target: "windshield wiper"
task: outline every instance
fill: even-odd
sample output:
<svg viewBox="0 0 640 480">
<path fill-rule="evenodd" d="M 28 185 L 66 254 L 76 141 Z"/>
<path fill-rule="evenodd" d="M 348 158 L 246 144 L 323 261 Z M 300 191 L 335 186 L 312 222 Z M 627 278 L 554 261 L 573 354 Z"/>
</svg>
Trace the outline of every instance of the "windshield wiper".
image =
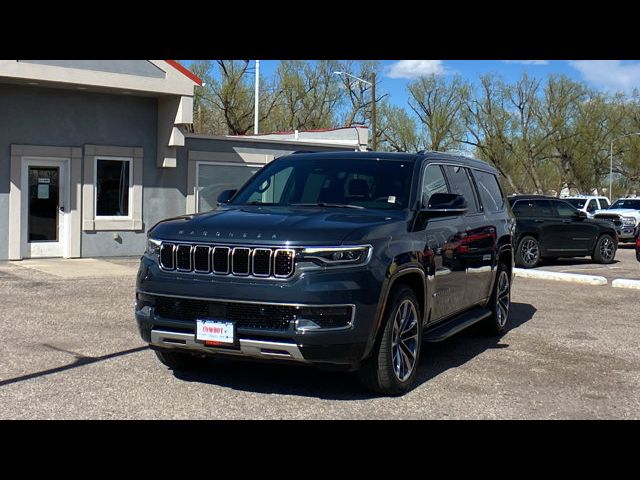
<svg viewBox="0 0 640 480">
<path fill-rule="evenodd" d="M 271 202 L 253 201 L 249 202 L 248 201 L 247 205 L 267 205 L 271 206 L 276 205 L 275 203 Z"/>
<path fill-rule="evenodd" d="M 316 203 L 294 203 L 290 206 L 296 206 L 305 207 L 307 206 L 311 207 L 315 206 L 324 207 L 347 208 L 360 209 L 364 209 L 363 206 L 348 204 L 327 203 L 323 202 Z"/>
</svg>

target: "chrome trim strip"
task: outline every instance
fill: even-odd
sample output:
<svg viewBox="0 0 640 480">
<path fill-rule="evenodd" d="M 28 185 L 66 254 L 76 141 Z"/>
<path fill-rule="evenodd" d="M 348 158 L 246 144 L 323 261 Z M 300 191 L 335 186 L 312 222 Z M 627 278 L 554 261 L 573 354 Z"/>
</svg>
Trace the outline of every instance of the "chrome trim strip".
<svg viewBox="0 0 640 480">
<path fill-rule="evenodd" d="M 231 261 L 230 257 L 230 253 L 231 249 L 229 247 L 223 246 L 215 246 L 211 249 L 212 263 L 212 267 L 211 269 L 214 274 L 221 275 L 228 275 L 230 272 L 230 261 Z M 223 272 L 224 271 L 216 271 L 215 268 L 215 250 L 218 249 L 226 249 L 227 251 L 227 270 Z"/>
<path fill-rule="evenodd" d="M 193 266 L 193 271 L 197 273 L 210 273 L 212 268 L 211 261 L 211 247 L 207 245 L 195 245 L 192 252 L 193 256 L 192 262 Z M 195 259 L 197 248 L 207 248 L 207 270 L 198 270 L 196 267 L 196 263 Z"/>
<path fill-rule="evenodd" d="M 296 252 L 292 249 L 286 248 L 284 249 L 275 249 L 273 256 L 273 276 L 277 278 L 289 278 L 294 274 L 295 270 L 295 258 Z M 278 254 L 282 252 L 287 253 L 291 253 L 292 257 L 292 261 L 291 272 L 286 275 L 278 274 L 276 270 L 276 263 Z"/>
<path fill-rule="evenodd" d="M 166 348 L 173 348 L 186 349 L 210 353 L 220 353 L 230 355 L 237 355 L 268 359 L 277 358 L 307 363 L 297 345 L 294 343 L 263 341 L 244 339 L 239 339 L 240 349 L 234 349 L 210 347 L 206 346 L 202 343 L 196 341 L 194 334 L 174 332 L 170 332 L 153 329 L 151 332 L 150 344 Z"/>
<path fill-rule="evenodd" d="M 171 271 L 175 270 L 176 266 L 176 264 L 175 249 L 176 245 L 172 243 L 166 243 L 162 242 L 160 246 L 159 258 L 158 261 L 160 268 L 164 270 Z M 163 265 L 162 260 L 162 250 L 164 247 L 168 247 L 170 246 L 171 248 L 171 253 L 173 266 L 172 268 L 168 268 Z"/>
<path fill-rule="evenodd" d="M 193 245 L 185 244 L 177 244 L 174 250 L 175 254 L 175 263 L 176 269 L 177 271 L 186 272 L 190 272 L 193 270 L 192 259 L 193 249 Z M 178 263 L 178 251 L 180 247 L 188 247 L 189 249 L 189 269 L 187 269 L 179 268 Z"/>
<path fill-rule="evenodd" d="M 231 274 L 239 276 L 249 276 L 251 272 L 251 248 L 245 247 L 236 247 L 231 250 Z M 248 251 L 247 260 L 247 269 L 246 273 L 244 272 L 238 272 L 234 270 L 234 266 L 235 252 L 243 250 Z"/>
<path fill-rule="evenodd" d="M 271 276 L 272 269 L 271 268 L 271 259 L 273 252 L 273 250 L 269 248 L 254 248 L 251 252 L 251 271 L 254 277 L 267 277 Z M 270 254 L 267 262 L 269 270 L 267 274 L 260 274 L 256 273 L 255 266 L 255 254 L 259 251 L 266 251 Z"/>
</svg>

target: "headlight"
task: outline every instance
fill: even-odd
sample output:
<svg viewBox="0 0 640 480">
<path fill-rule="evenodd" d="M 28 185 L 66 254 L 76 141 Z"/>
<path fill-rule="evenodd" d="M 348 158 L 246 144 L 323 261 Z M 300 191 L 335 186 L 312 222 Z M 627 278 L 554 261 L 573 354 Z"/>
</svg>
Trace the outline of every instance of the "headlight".
<svg viewBox="0 0 640 480">
<path fill-rule="evenodd" d="M 326 266 L 364 265 L 369 261 L 373 249 L 371 245 L 362 245 L 360 246 L 330 247 L 309 247 L 302 250 L 299 257 L 300 261 L 311 261 L 318 264 Z"/>
<path fill-rule="evenodd" d="M 148 238 L 145 253 L 148 255 L 159 255 L 161 241 L 156 239 Z"/>
<path fill-rule="evenodd" d="M 626 217 L 624 215 L 621 219 L 624 225 L 627 226 L 635 226 L 636 224 L 636 219 L 633 217 Z"/>
</svg>

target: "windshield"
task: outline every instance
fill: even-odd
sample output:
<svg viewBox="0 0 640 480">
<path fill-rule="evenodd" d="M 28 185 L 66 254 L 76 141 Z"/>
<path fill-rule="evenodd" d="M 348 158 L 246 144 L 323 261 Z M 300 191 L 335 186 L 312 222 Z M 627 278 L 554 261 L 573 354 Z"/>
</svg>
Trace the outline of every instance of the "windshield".
<svg viewBox="0 0 640 480">
<path fill-rule="evenodd" d="M 618 200 L 609 208 L 614 209 L 631 209 L 640 210 L 640 199 L 624 199 L 622 200 Z"/>
<path fill-rule="evenodd" d="M 408 206 L 409 195 L 414 161 L 384 160 L 356 158 L 311 158 L 299 159 L 283 157 L 267 165 L 248 181 L 229 204 L 237 205 L 318 206 L 340 208 L 404 209 Z"/>
<path fill-rule="evenodd" d="M 578 209 L 582 209 L 584 206 L 586 202 L 586 199 L 563 199 Z"/>
</svg>

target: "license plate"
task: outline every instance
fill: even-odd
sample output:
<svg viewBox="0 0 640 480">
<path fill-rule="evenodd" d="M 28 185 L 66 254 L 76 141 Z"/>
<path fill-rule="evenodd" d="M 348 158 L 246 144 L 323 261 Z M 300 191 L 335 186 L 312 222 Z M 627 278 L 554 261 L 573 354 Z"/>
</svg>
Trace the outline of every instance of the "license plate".
<svg viewBox="0 0 640 480">
<path fill-rule="evenodd" d="M 232 322 L 206 319 L 196 319 L 196 340 L 203 341 L 206 345 L 225 344 L 234 344 L 234 325 Z"/>
</svg>

